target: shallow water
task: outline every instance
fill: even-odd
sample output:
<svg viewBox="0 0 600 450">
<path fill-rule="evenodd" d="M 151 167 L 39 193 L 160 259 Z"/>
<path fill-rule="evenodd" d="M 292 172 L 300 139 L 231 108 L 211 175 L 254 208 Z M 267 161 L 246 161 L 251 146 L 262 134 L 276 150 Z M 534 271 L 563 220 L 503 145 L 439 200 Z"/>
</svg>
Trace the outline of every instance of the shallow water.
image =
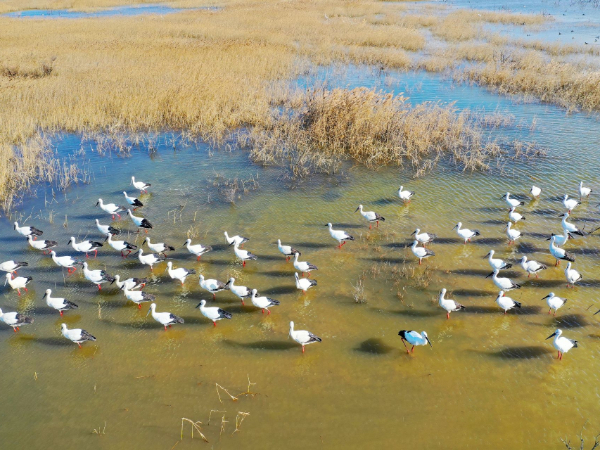
<svg viewBox="0 0 600 450">
<path fill-rule="evenodd" d="M 132 16 L 153 14 L 156 15 L 162 15 L 176 13 L 186 10 L 182 8 L 178 8 L 163 4 L 143 4 L 139 5 L 114 7 L 93 11 L 86 12 L 63 9 L 49 10 L 33 9 L 13 12 L 5 14 L 5 16 L 23 18 L 67 18 L 71 19 L 97 17 Z M 216 9 L 213 7 L 201 7 L 193 9 Z"/>
<path fill-rule="evenodd" d="M 324 69 L 298 85 L 324 81 L 330 86 L 365 86 L 408 93 L 412 101 L 455 101 L 458 108 L 510 111 L 517 123 L 538 120 L 535 128 L 512 126 L 493 135 L 534 139 L 549 149 L 548 157 L 535 163 L 504 161 L 504 171 L 469 174 L 444 166 L 420 180 L 395 167 L 373 171 L 349 166 L 343 175 L 315 178 L 293 185 L 281 177 L 280 169 L 254 166 L 243 151 L 212 150 L 206 145 L 188 145 L 162 135 L 150 156 L 145 148 L 134 149 L 131 157 L 99 156 L 76 136 L 65 136 L 55 144 L 62 155 L 77 153 L 91 170 L 92 184 L 73 187 L 53 198 L 51 187 L 42 187 L 9 218 L 0 218 L 0 259 L 27 260 L 31 266 L 20 274 L 34 276 L 28 294 L 20 296 L 4 287 L 0 291 L 0 307 L 32 314 L 36 321 L 16 334 L 1 325 L 0 346 L 4 349 L 0 434 L 4 441 L 32 449 L 46 448 L 49 435 L 56 448 L 172 448 L 180 439 L 181 417 L 200 421 L 212 448 L 300 448 L 396 448 L 399 444 L 419 448 L 559 448 L 561 436 L 576 434 L 587 419 L 589 430 L 598 430 L 598 360 L 600 343 L 594 304 L 600 291 L 598 237 L 590 236 L 567 244 L 585 280 L 573 291 L 566 289 L 562 269 L 548 268 L 538 280 L 528 280 L 517 265 L 509 274 L 524 285 L 510 296 L 523 303 L 522 310 L 503 315 L 494 302 L 498 290 L 486 276 L 489 268 L 483 257 L 492 247 L 504 258 L 514 262 L 522 255 L 551 265 L 545 235 L 560 230 L 560 194 L 576 195 L 580 178 L 597 190 L 597 152 L 600 136 L 597 118 L 583 114 L 568 115 L 560 108 L 534 103 L 517 103 L 472 86 L 457 86 L 438 77 L 420 74 L 379 74 L 359 67 L 343 71 Z M 90 265 L 123 276 L 154 276 L 146 291 L 157 295 L 158 310 L 180 315 L 187 322 L 166 332 L 110 285 L 99 291 L 78 272 L 70 276 L 55 267 L 50 258 L 34 251 L 13 230 L 10 221 L 19 218 L 44 230 L 44 237 L 59 241 L 58 255 L 75 253 L 65 245 L 71 236 L 99 239 L 93 220 L 98 217 L 105 224 L 110 218 L 93 205 L 98 198 L 123 204 L 122 190 L 134 193 L 129 181 L 131 174 L 153 184 L 140 212 L 155 225 L 149 236 L 178 247 L 170 256 L 176 264 L 224 281 L 230 276 L 282 302 L 268 317 L 223 291 L 214 303 L 192 277 L 183 288 L 164 273 L 165 265 L 156 266 L 153 274 L 131 257 L 124 261 L 110 246 L 103 247 Z M 277 237 L 301 250 L 303 259 L 316 264 L 318 285 L 303 296 L 294 289 L 293 268 L 276 250 Z M 527 200 L 521 211 L 528 219 L 517 227 L 526 234 L 517 245 L 507 246 L 503 228 L 508 212 L 500 197 L 507 189 Z M 440 236 L 431 247 L 437 254 L 419 268 L 405 246 L 416 226 Z M 239 195 L 234 205 L 222 201 L 214 184 L 218 174 L 228 179 L 258 177 L 259 189 Z M 223 230 L 251 238 L 245 246 L 260 258 L 243 269 L 225 245 Z M 427 331 L 434 348 L 419 348 L 407 356 L 397 335 L 400 329 Z M 559 326 L 581 345 L 559 362 L 547 337 Z M 60 322 L 87 329 L 99 339 L 80 350 L 60 336 Z M 47 287 L 80 305 L 62 319 L 40 300 Z M 289 320 L 323 338 L 323 343 L 308 346 L 305 354 L 287 337 Z M 234 318 L 214 327 L 194 308 L 202 298 L 231 312 Z M 435 299 L 442 286 L 468 308 L 447 321 Z M 575 210 L 574 221 L 589 230 L 598 226 L 597 195 Z M 339 251 L 323 226 L 328 220 L 357 237 Z M 215 248 L 198 262 L 180 246 L 188 235 Z M 359 202 L 387 218 L 378 230 L 370 230 L 355 210 Z M 548 316 L 542 297 L 552 290 L 570 300 L 555 318 Z M 461 219 L 466 227 L 480 229 L 482 237 L 464 246 L 451 229 Z M 219 402 L 215 382 L 236 394 L 246 391 L 249 376 L 257 395 L 232 402 L 222 390 Z M 355 304 L 352 287 L 364 272 L 367 303 Z M 142 244 L 131 223 L 126 219 L 114 223 L 130 241 Z M 403 206 L 395 196 L 400 183 L 417 193 L 413 202 Z M 203 447 L 187 425 L 179 449 Z M 540 201 L 529 202 L 525 195 L 533 182 L 545 189 Z M 234 435 L 237 412 L 250 413 Z M 391 276 L 394 269 L 408 276 Z"/>
</svg>

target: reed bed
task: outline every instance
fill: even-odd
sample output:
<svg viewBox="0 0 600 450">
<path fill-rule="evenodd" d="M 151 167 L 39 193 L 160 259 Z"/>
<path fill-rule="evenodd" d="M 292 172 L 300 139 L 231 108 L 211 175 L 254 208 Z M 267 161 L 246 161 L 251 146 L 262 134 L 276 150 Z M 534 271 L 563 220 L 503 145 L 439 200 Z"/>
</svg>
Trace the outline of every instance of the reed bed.
<svg viewBox="0 0 600 450">
<path fill-rule="evenodd" d="M 490 160 L 509 153 L 507 146 L 487 138 L 469 112 L 458 112 L 452 105 L 444 106 L 434 103 L 411 105 L 405 97 L 386 94 L 363 88 L 350 90 L 340 89 L 330 90 L 310 90 L 290 100 L 286 107 L 274 117 L 270 126 L 261 129 L 255 128 L 241 138 L 242 144 L 249 148 L 251 157 L 258 163 L 284 165 L 288 167 L 292 176 L 302 177 L 314 172 L 335 173 L 344 160 L 352 160 L 373 168 L 384 165 L 411 166 L 419 176 L 432 169 L 441 160 L 449 161 L 465 170 L 488 170 Z M 526 156 L 530 151 L 521 152 L 521 156 Z"/>
<path fill-rule="evenodd" d="M 54 153 L 38 143 L 42 133 L 72 132 L 98 136 L 111 136 L 104 147 L 115 147 L 125 154 L 131 143 L 120 135 L 171 130 L 187 133 L 191 139 L 200 138 L 218 142 L 236 129 L 256 129 L 256 142 L 265 141 L 267 129 L 275 133 L 271 140 L 288 142 L 294 135 L 301 140 L 294 148 L 301 149 L 314 143 L 322 149 L 330 145 L 314 126 L 310 132 L 296 124 L 273 119 L 272 106 L 288 95 L 284 91 L 290 79 L 318 64 L 354 63 L 401 70 L 423 68 L 431 72 L 455 68 L 466 60 L 486 64 L 467 70 L 462 79 L 492 86 L 504 92 L 518 92 L 535 95 L 545 100 L 597 110 L 596 72 L 585 73 L 560 61 L 515 65 L 508 61 L 498 62 L 498 49 L 511 43 L 478 31 L 487 22 L 537 27 L 549 18 L 543 16 L 462 10 L 449 12 L 444 5 L 407 5 L 401 2 L 322 0 L 299 2 L 224 0 L 219 10 L 193 10 L 162 16 L 122 17 L 67 20 L 26 20 L 0 17 L 0 139 L 0 204 L 5 208 L 14 204 L 12 196 L 40 180 L 53 180 Z M 450 154 L 465 167 L 477 166 L 481 155 L 494 152 L 473 149 L 489 145 L 475 139 L 471 131 L 477 127 L 452 109 L 433 105 L 408 107 L 406 99 L 376 100 L 382 103 L 361 122 L 357 118 L 340 148 L 333 145 L 336 161 L 343 154 L 369 165 L 434 160 L 436 154 Z M 6 0 L 0 3 L 0 12 L 31 8 L 69 8 L 83 10 L 109 6 L 155 2 L 151 0 Z M 531 51 L 562 55 L 573 54 L 570 49 L 539 45 Z M 386 123 L 400 136 L 376 135 L 381 123 L 368 124 L 366 119 Z M 168 4 L 186 8 L 217 4 L 192 0 L 179 0 Z M 297 107 L 312 106 L 318 99 L 306 95 Z M 406 128 L 413 124 L 425 135 L 419 139 Z M 329 93 L 326 99 L 349 100 L 352 96 Z M 297 155 L 314 157 L 322 152 L 296 151 Z M 375 97 L 354 93 L 368 105 Z M 362 146 L 357 144 L 361 132 L 367 133 Z M 399 116 L 394 121 L 389 117 L 394 110 Z M 332 171 L 336 164 L 322 163 Z"/>
</svg>

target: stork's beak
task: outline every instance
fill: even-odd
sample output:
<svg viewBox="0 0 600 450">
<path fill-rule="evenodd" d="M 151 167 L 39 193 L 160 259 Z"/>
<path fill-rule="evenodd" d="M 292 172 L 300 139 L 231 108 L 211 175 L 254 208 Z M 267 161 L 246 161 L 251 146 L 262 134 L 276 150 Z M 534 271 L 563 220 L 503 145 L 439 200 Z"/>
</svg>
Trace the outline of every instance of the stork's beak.
<svg viewBox="0 0 600 450">
<path fill-rule="evenodd" d="M 95 206 L 98 206 L 99 205 L 99 201 L 98 201 Z"/>
<path fill-rule="evenodd" d="M 485 277 L 486 278 L 487 278 L 493 275 L 495 273 L 493 272 L 492 272 Z"/>
<path fill-rule="evenodd" d="M 142 241 L 142 245 L 144 245 L 146 243 L 147 239 L 144 239 L 143 243 Z"/>
<path fill-rule="evenodd" d="M 416 230 L 414 231 L 410 234 L 411 236 L 415 234 L 416 232 Z"/>
<path fill-rule="evenodd" d="M 428 337 L 426 337 L 426 339 L 431 348 L 432 348 L 432 345 Z"/>
<path fill-rule="evenodd" d="M 146 317 L 150 314 L 151 310 L 151 308 L 149 308 L 148 313 L 147 311 Z"/>
<path fill-rule="evenodd" d="M 458 223 L 457 225 L 456 225 L 451 229 L 453 230 L 458 227 Z"/>
<path fill-rule="evenodd" d="M 481 258 L 484 259 L 490 256 L 490 252 L 487 253 L 489 254 L 487 254 L 483 257 Z"/>
<path fill-rule="evenodd" d="M 72 241 L 70 239 L 67 244 L 68 245 L 70 245 Z"/>
<path fill-rule="evenodd" d="M 356 208 L 355 212 L 359 211 L 359 207 L 357 208 Z"/>
<path fill-rule="evenodd" d="M 599 309 L 595 314 L 594 312 L 594 315 L 598 314 L 600 311 Z"/>
<path fill-rule="evenodd" d="M 46 292 L 42 298 L 43 299 L 45 299 L 47 295 L 47 294 Z"/>
<path fill-rule="evenodd" d="M 545 339 L 546 340 L 547 340 L 555 336 L 556 334 L 556 332 L 554 333 Z"/>
<path fill-rule="evenodd" d="M 550 294 L 546 295 L 546 296 L 542 298 L 542 300 L 546 299 L 550 297 Z"/>
<path fill-rule="evenodd" d="M 200 308 L 201 304 L 200 302 L 195 308 Z"/>
</svg>

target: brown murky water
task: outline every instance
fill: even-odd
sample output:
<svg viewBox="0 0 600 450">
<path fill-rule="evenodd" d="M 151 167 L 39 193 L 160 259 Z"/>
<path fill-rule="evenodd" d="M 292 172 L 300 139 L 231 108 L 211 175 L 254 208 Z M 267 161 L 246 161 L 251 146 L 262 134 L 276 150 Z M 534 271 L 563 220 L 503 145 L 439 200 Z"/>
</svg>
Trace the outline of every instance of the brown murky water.
<svg viewBox="0 0 600 450">
<path fill-rule="evenodd" d="M 505 316 L 494 302 L 497 292 L 483 256 L 493 247 L 500 257 L 516 262 L 522 255 L 551 265 L 546 236 L 560 229 L 561 194 L 575 195 L 580 177 L 596 188 L 598 129 L 596 118 L 579 115 L 567 117 L 557 109 L 532 104 L 512 106 L 519 115 L 539 118 L 534 138 L 550 148 L 549 157 L 535 164 L 506 162 L 505 173 L 467 174 L 445 167 L 417 181 L 393 168 L 375 172 L 349 167 L 345 176 L 313 179 L 290 189 L 277 170 L 254 167 L 241 152 L 209 154 L 206 148 L 169 151 L 165 144 L 153 159 L 137 152 L 127 160 L 88 155 L 95 180 L 51 201 L 50 191 L 41 190 L 11 218 L 0 219 L 0 259 L 28 260 L 30 267 L 20 273 L 34 277 L 29 293 L 21 297 L 4 287 L 0 294 L 0 305 L 4 311 L 18 310 L 33 315 L 36 323 L 15 334 L 2 324 L 0 331 L 2 355 L 0 437 L 13 448 L 54 448 L 241 448 L 420 448 L 559 448 L 561 436 L 573 436 L 588 419 L 588 430 L 598 430 L 598 361 L 600 337 L 594 312 L 600 286 L 598 238 L 592 235 L 567 244 L 585 280 L 573 291 L 565 287 L 563 268 L 548 268 L 538 280 L 528 279 L 517 265 L 508 273 L 524 287 L 511 293 L 524 307 Z M 154 185 L 141 211 L 156 226 L 149 236 L 176 245 L 173 262 L 225 281 L 229 276 L 282 302 L 267 316 L 223 291 L 214 303 L 192 276 L 183 287 L 168 278 L 164 264 L 157 266 L 147 292 L 157 295 L 158 310 L 179 314 L 186 322 L 167 331 L 126 300 L 114 286 L 99 291 L 78 273 L 67 277 L 46 257 L 31 251 L 9 223 L 18 216 L 46 231 L 44 237 L 59 241 L 58 254 L 74 254 L 65 244 L 71 235 L 99 238 L 93 220 L 104 215 L 94 204 L 97 198 L 120 202 L 132 173 Z M 527 220 L 516 227 L 526 234 L 515 246 L 507 246 L 504 230 L 508 210 L 500 197 L 506 190 L 523 195 L 534 182 L 544 188 L 543 197 L 520 208 Z M 276 251 L 276 238 L 300 248 L 303 258 L 317 265 L 318 286 L 304 295 L 295 290 L 292 266 Z M 221 202 L 213 183 L 216 172 L 228 178 L 258 176 L 259 188 L 241 196 L 234 206 Z M 151 275 L 132 257 L 125 261 L 107 246 L 91 264 L 123 277 Z M 405 245 L 416 226 L 440 237 L 431 248 L 437 253 L 420 268 Z M 223 230 L 252 238 L 245 246 L 260 258 L 243 269 L 224 242 Z M 397 334 L 400 329 L 427 331 L 433 345 L 407 356 Z M 46 287 L 80 305 L 62 319 L 46 307 L 41 297 Z M 581 344 L 559 363 L 547 337 L 558 327 Z M 87 329 L 99 339 L 80 350 L 60 336 L 60 323 Z M 289 320 L 323 338 L 323 343 L 308 346 L 305 355 L 288 336 Z M 194 308 L 202 298 L 233 313 L 233 319 L 214 326 Z M 575 210 L 574 222 L 590 231 L 599 225 L 595 197 Z M 468 308 L 447 320 L 436 300 L 442 287 Z M 216 249 L 198 262 L 181 247 L 188 234 Z M 339 252 L 323 224 L 330 221 L 357 237 Z M 370 230 L 355 210 L 360 202 L 387 218 L 378 230 Z M 547 315 L 543 297 L 551 291 L 570 300 L 555 318 Z M 451 229 L 460 219 L 466 227 L 480 229 L 482 237 L 465 246 Z M 181 440 L 181 418 L 199 421 L 210 444 L 191 438 L 191 426 L 187 423 Z M 395 196 L 400 183 L 417 193 L 412 203 L 404 206 Z M 216 389 L 216 382 L 235 395 L 246 391 L 249 376 L 255 396 L 239 395 L 236 403 Z M 366 303 L 354 303 L 354 286 L 364 274 Z M 58 146 L 78 148 L 77 138 L 66 138 Z M 469 87 L 484 103 L 493 97 Z M 114 225 L 134 232 L 126 219 Z M 234 434 L 240 412 L 249 413 Z M 144 236 L 128 235 L 140 245 Z"/>
</svg>

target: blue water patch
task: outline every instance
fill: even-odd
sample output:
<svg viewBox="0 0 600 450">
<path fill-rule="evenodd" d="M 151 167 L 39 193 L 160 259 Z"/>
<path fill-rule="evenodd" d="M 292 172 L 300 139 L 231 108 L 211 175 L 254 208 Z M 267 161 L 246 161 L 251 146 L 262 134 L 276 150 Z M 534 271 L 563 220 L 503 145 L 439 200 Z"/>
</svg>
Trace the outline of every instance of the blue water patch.
<svg viewBox="0 0 600 450">
<path fill-rule="evenodd" d="M 140 4 L 142 5 L 125 6 L 109 8 L 95 11 L 87 12 L 68 10 L 64 9 L 60 10 L 45 10 L 35 9 L 13 12 L 5 14 L 5 16 L 23 18 L 68 18 L 72 19 L 81 18 L 101 17 L 146 15 L 155 14 L 162 15 L 175 13 L 187 10 L 183 8 L 177 8 L 161 4 Z M 218 7 L 201 7 L 192 9 L 196 10 L 201 9 L 214 10 L 218 10 Z"/>
</svg>

